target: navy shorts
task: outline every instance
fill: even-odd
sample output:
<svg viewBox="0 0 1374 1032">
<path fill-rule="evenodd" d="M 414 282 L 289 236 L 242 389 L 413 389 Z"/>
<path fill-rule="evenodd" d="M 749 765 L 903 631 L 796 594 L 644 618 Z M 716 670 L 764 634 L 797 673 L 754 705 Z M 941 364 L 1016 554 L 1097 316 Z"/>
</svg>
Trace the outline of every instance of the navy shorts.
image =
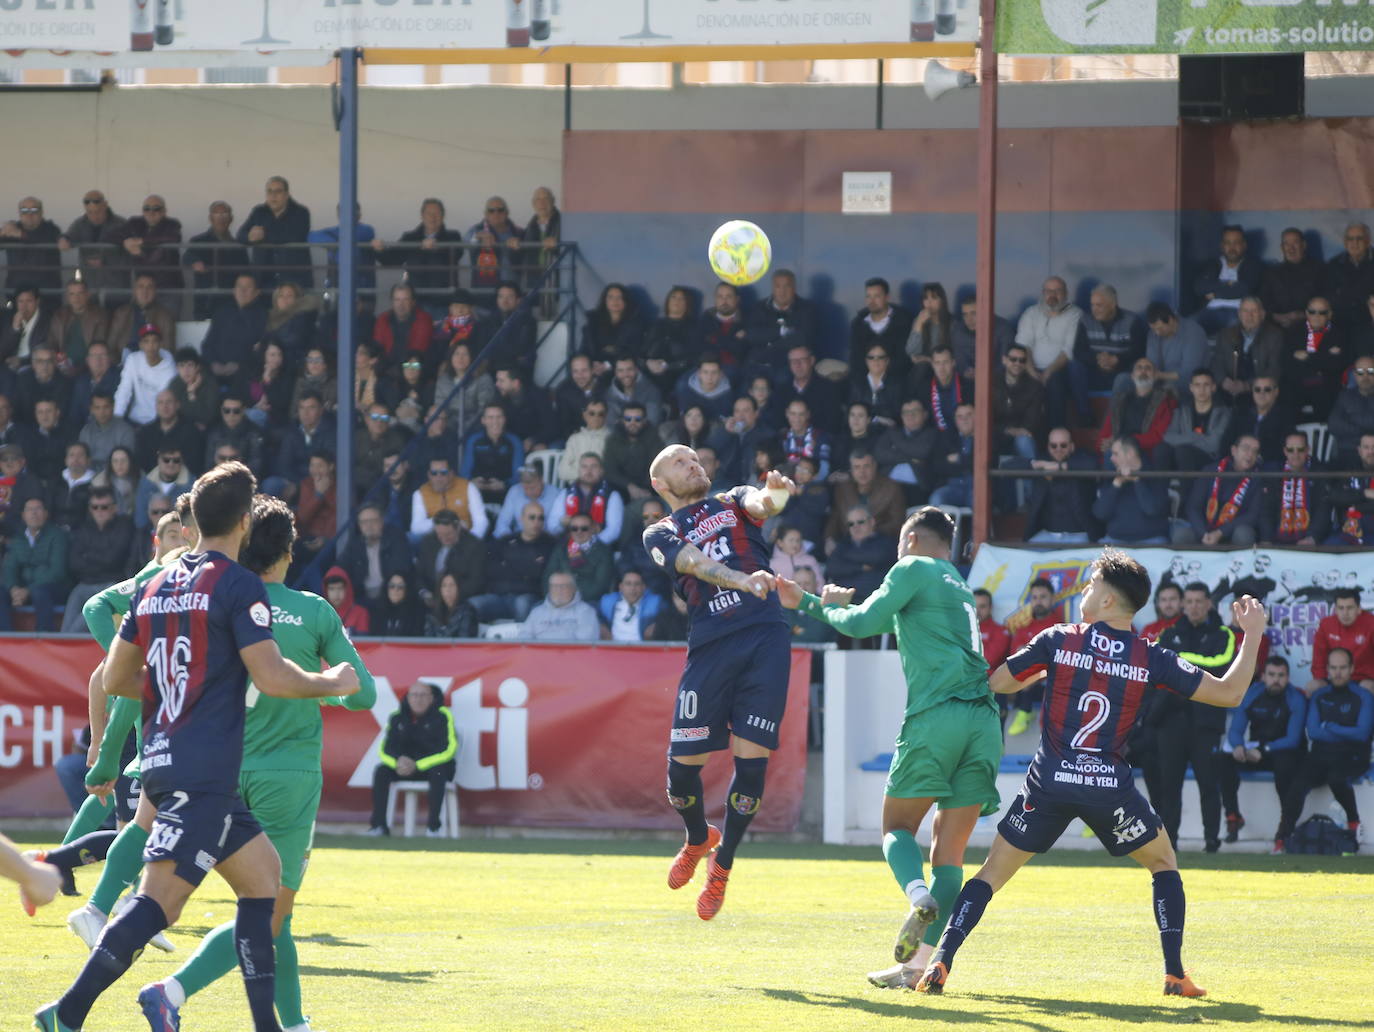
<svg viewBox="0 0 1374 1032">
<path fill-rule="evenodd" d="M 116 779 L 113 791 L 113 798 L 115 806 L 115 815 L 118 822 L 125 824 L 132 822 L 136 814 L 141 792 L 141 786 L 138 778 L 122 774 Z"/>
<path fill-rule="evenodd" d="M 1052 796 L 1034 789 L 1028 783 L 1021 790 L 998 825 L 998 831 L 1011 845 L 1026 852 L 1043 853 L 1051 848 L 1075 817 L 1082 819 L 1113 857 L 1125 856 L 1152 841 L 1162 828 L 1162 822 L 1145 799 L 1133 785 L 1102 800 L 1089 803 Z"/>
<path fill-rule="evenodd" d="M 263 831 L 239 795 L 197 792 L 167 791 L 151 800 L 157 811 L 143 855 L 144 864 L 172 860 L 176 875 L 195 886 L 199 885 L 207 873 L 220 861 L 230 856 Z"/>
<path fill-rule="evenodd" d="M 779 729 L 786 705 L 790 672 L 790 638 L 786 624 L 765 623 L 745 627 L 706 643 L 690 647 L 676 698 L 669 750 L 670 755 L 694 755 L 728 748 L 732 734 L 771 750 L 777 748 Z"/>
</svg>

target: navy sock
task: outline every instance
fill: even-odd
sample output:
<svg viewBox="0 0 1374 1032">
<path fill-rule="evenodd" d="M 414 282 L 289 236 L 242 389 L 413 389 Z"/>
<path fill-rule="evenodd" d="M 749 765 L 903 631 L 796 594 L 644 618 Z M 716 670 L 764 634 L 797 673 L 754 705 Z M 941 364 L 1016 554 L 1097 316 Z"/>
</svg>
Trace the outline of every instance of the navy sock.
<svg viewBox="0 0 1374 1032">
<path fill-rule="evenodd" d="M 68 872 L 76 867 L 103 861 L 116 836 L 117 832 L 110 830 L 93 832 L 47 852 L 45 861 Z"/>
<path fill-rule="evenodd" d="M 667 792 L 670 804 L 678 811 L 685 825 L 688 844 L 699 845 L 707 840 L 708 830 L 704 809 L 701 766 L 684 764 L 670 758 L 667 771 Z"/>
<path fill-rule="evenodd" d="M 1166 974 L 1181 978 L 1185 973 L 1180 959 L 1186 908 L 1185 896 L 1180 874 L 1175 870 L 1163 870 L 1155 873 L 1153 877 L 1153 909 L 1159 927 Z"/>
<path fill-rule="evenodd" d="M 136 895 L 131 904 L 105 927 L 76 980 L 58 1002 L 58 1018 L 69 1028 L 80 1029 L 99 995 L 126 972 L 152 937 L 167 927 L 168 923 L 160 905 L 148 895 Z"/>
<path fill-rule="evenodd" d="M 274 902 L 273 898 L 239 898 L 234 930 L 235 946 L 253 1020 L 255 1032 L 282 1032 L 276 1018 L 274 1005 L 275 983 L 275 959 L 271 924 Z"/>
<path fill-rule="evenodd" d="M 943 962 L 948 970 L 952 968 L 955 955 L 967 937 L 977 925 L 993 895 L 992 887 L 987 882 L 975 877 L 966 882 L 954 904 L 947 926 L 932 957 L 932 962 Z"/>
<path fill-rule="evenodd" d="M 716 855 L 716 864 L 729 870 L 733 865 L 735 852 L 759 808 L 763 792 L 768 761 L 768 757 L 746 758 L 735 757 L 735 772 L 727 797 L 726 815 L 721 844 Z"/>
</svg>

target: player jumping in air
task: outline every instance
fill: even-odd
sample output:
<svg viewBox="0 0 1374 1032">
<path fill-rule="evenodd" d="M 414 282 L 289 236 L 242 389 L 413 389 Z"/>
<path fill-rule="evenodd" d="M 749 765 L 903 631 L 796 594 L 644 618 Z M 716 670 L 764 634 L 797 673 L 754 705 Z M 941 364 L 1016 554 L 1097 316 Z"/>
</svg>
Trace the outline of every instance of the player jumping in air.
<svg viewBox="0 0 1374 1032">
<path fill-rule="evenodd" d="M 271 916 L 280 882 L 280 864 L 274 849 L 237 793 L 242 752 L 248 675 L 263 694 L 300 698 L 351 695 L 360 688 L 356 672 L 346 663 L 322 673 L 308 673 L 283 658 L 271 635 L 272 617 L 265 585 L 234 561 L 247 534 L 256 480 L 247 467 L 235 462 L 218 465 L 196 481 L 191 502 L 202 535 L 199 550 L 184 556 L 136 590 L 106 661 L 105 688 L 110 694 L 144 701 L 143 791 L 157 812 L 144 854 L 145 868 L 138 896 L 106 926 L 76 980 L 59 1000 L 37 1010 L 34 1027 L 41 1032 L 77 1032 L 100 994 L 122 976 L 151 937 L 177 920 L 186 901 L 210 869 L 217 869 L 238 896 L 235 941 L 255 1032 L 281 1032 L 273 1008 L 275 966 Z"/>
<path fill-rule="evenodd" d="M 688 654 L 679 689 L 670 740 L 667 782 L 669 800 L 686 825 L 686 841 L 669 870 L 668 885 L 675 890 L 689 883 L 701 858 L 715 851 L 708 863 L 706 884 L 697 900 L 698 917 L 710 921 L 722 906 L 737 847 L 761 804 L 769 753 L 776 748 L 787 695 L 790 665 L 789 633 L 779 605 L 761 525 L 779 510 L 767 490 L 796 491 L 790 479 L 770 471 L 765 489 L 744 486 L 710 496 L 710 481 L 693 450 L 679 444 L 662 450 L 650 466 L 651 483 L 672 513 L 644 530 L 643 544 L 656 565 L 676 575 L 676 589 L 689 606 Z M 724 833 L 706 822 L 701 770 L 711 753 L 733 746 L 734 776 L 728 792 Z"/>
<path fill-rule="evenodd" d="M 999 711 L 989 688 L 974 595 L 949 558 L 954 526 L 946 513 L 928 505 L 909 516 L 902 527 L 897 560 L 878 589 L 859 606 L 850 606 L 854 590 L 827 585 L 820 599 L 781 577 L 778 590 L 784 606 L 798 609 L 855 639 L 894 632 L 907 685 L 907 702 L 885 789 L 882 814 L 883 854 L 910 907 L 893 947 L 897 966 L 869 973 L 869 982 L 881 988 L 913 987 L 924 969 L 962 885 L 964 851 L 978 817 L 998 810 L 999 798 L 995 782 L 1003 750 Z M 932 833 L 930 887 L 924 880 L 921 849 L 914 837 L 931 808 L 939 804 Z"/>
<path fill-rule="evenodd" d="M 1122 753 L 1147 691 L 1160 688 L 1201 703 L 1229 708 L 1238 705 L 1251 681 L 1266 622 L 1264 606 L 1248 595 L 1233 603 L 1234 618 L 1245 634 L 1239 656 L 1220 679 L 1133 633 L 1132 619 L 1150 599 L 1150 575 L 1138 562 L 1119 551 L 1107 550 L 1095 561 L 1080 604 L 1084 623 L 1059 625 L 1041 632 L 992 674 L 991 685 L 996 693 L 1011 693 L 1043 677 L 1046 681 L 1041 740 L 1022 790 L 1005 815 L 985 863 L 963 889 L 929 965 L 916 988 L 918 992 L 942 993 L 959 948 L 977 924 L 992 896 L 1035 854 L 1047 851 L 1076 816 L 1082 819 L 1113 856 L 1130 856 L 1153 874 L 1153 909 L 1159 928 L 1165 966 L 1164 994 L 1194 997 L 1206 995 L 1184 971 L 1181 959 L 1185 902 L 1176 856 L 1160 819 L 1136 788 Z"/>
<path fill-rule="evenodd" d="M 336 610 L 320 597 L 287 588 L 284 583 L 297 533 L 290 508 L 277 498 L 260 495 L 254 499 L 251 530 L 240 555 L 241 565 L 264 580 L 273 611 L 273 635 L 285 657 L 308 671 L 340 662 L 353 666 L 362 688 L 346 698 L 306 699 L 265 696 L 252 684 L 248 691 L 239 793 L 281 857 L 281 884 L 273 914 L 276 973 L 275 1003 L 285 1032 L 311 1032 L 302 1010 L 296 947 L 291 934 L 292 909 L 307 867 L 322 787 L 323 723 L 320 704 L 342 704 L 353 710 L 369 710 L 375 700 L 375 683 L 346 635 Z M 226 922 L 209 933 L 187 963 L 167 980 L 145 986 L 138 998 L 153 1032 L 179 1028 L 179 1011 L 186 999 L 228 973 L 235 967 L 234 922 Z"/>
</svg>

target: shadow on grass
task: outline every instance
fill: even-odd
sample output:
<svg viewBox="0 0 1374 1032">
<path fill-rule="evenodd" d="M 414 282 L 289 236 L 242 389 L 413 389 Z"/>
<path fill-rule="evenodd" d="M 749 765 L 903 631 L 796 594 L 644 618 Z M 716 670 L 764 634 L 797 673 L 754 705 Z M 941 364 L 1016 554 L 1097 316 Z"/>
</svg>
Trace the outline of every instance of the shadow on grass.
<svg viewBox="0 0 1374 1032">
<path fill-rule="evenodd" d="M 431 982 L 440 971 L 387 971 L 353 968 L 301 965 L 299 971 L 302 976 L 329 977 L 352 977 L 403 984 L 419 984 Z"/>
<path fill-rule="evenodd" d="M 306 943 L 333 947 L 372 948 L 374 944 L 347 940 L 328 933 L 316 933 L 306 937 L 294 937 L 297 943 Z"/>
<path fill-rule="evenodd" d="M 1029 1028 L 1041 1032 L 1052 1032 L 1058 1027 L 1039 1023 L 1025 1013 L 1102 1021 L 1103 1027 L 1118 1028 L 1151 1022 L 1174 1023 L 1201 1023 L 1213 1021 L 1311 1026 L 1311 1016 L 1273 1013 L 1253 1004 L 1215 1000 L 1199 1000 L 1166 1004 L 1136 1004 L 977 993 L 959 993 L 953 998 L 1014 1009 L 1012 1013 L 998 1014 L 949 1009 L 941 1005 L 941 998 L 905 992 L 879 998 L 763 988 L 757 990 L 771 999 L 810 1006 L 854 1010 L 885 1017 L 922 1018 L 950 1025 L 967 1024 L 986 1026 L 1005 1024 Z M 1321 1025 L 1370 1029 L 1369 1021 L 1322 1018 Z"/>
<path fill-rule="evenodd" d="M 551 854 L 573 856 L 637 856 L 670 859 L 676 847 L 674 839 L 575 839 L 551 837 L 511 838 L 466 838 L 458 841 L 402 838 L 381 839 L 344 835 L 321 835 L 316 838 L 317 847 L 347 850 L 489 854 Z M 1347 857 L 1313 856 L 1273 856 L 1266 854 L 1208 854 L 1188 852 L 1180 854 L 1180 865 L 1185 871 L 1192 870 L 1335 873 L 1374 873 L 1374 855 Z M 882 862 L 879 848 L 768 841 L 748 840 L 742 848 L 743 856 L 775 860 Z M 1037 857 L 1032 861 L 1035 865 L 1068 868 L 1096 868 L 1122 866 L 1123 861 L 1112 858 L 1102 851 L 1062 850 Z M 968 849 L 965 863 L 970 866 L 982 863 L 987 850 Z"/>
</svg>

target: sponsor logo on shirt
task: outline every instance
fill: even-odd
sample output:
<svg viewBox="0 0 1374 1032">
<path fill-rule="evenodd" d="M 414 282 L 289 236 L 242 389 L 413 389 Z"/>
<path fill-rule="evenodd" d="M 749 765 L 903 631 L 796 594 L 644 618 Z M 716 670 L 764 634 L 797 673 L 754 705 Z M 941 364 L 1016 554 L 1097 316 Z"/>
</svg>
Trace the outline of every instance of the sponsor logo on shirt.
<svg viewBox="0 0 1374 1032">
<path fill-rule="evenodd" d="M 267 606 L 260 602 L 256 602 L 249 608 L 249 614 L 254 623 L 261 627 L 265 628 L 270 626 L 272 619 L 272 615 Z"/>
<path fill-rule="evenodd" d="M 726 510 L 711 515 L 701 520 L 686 536 L 691 543 L 697 544 L 706 538 L 724 529 L 738 526 L 738 520 L 733 510 Z"/>
<path fill-rule="evenodd" d="M 1123 652 L 1125 648 L 1125 643 L 1104 634 L 1093 628 L 1090 633 L 1090 643 L 1093 650 L 1110 658 L 1114 658 Z"/>
</svg>

